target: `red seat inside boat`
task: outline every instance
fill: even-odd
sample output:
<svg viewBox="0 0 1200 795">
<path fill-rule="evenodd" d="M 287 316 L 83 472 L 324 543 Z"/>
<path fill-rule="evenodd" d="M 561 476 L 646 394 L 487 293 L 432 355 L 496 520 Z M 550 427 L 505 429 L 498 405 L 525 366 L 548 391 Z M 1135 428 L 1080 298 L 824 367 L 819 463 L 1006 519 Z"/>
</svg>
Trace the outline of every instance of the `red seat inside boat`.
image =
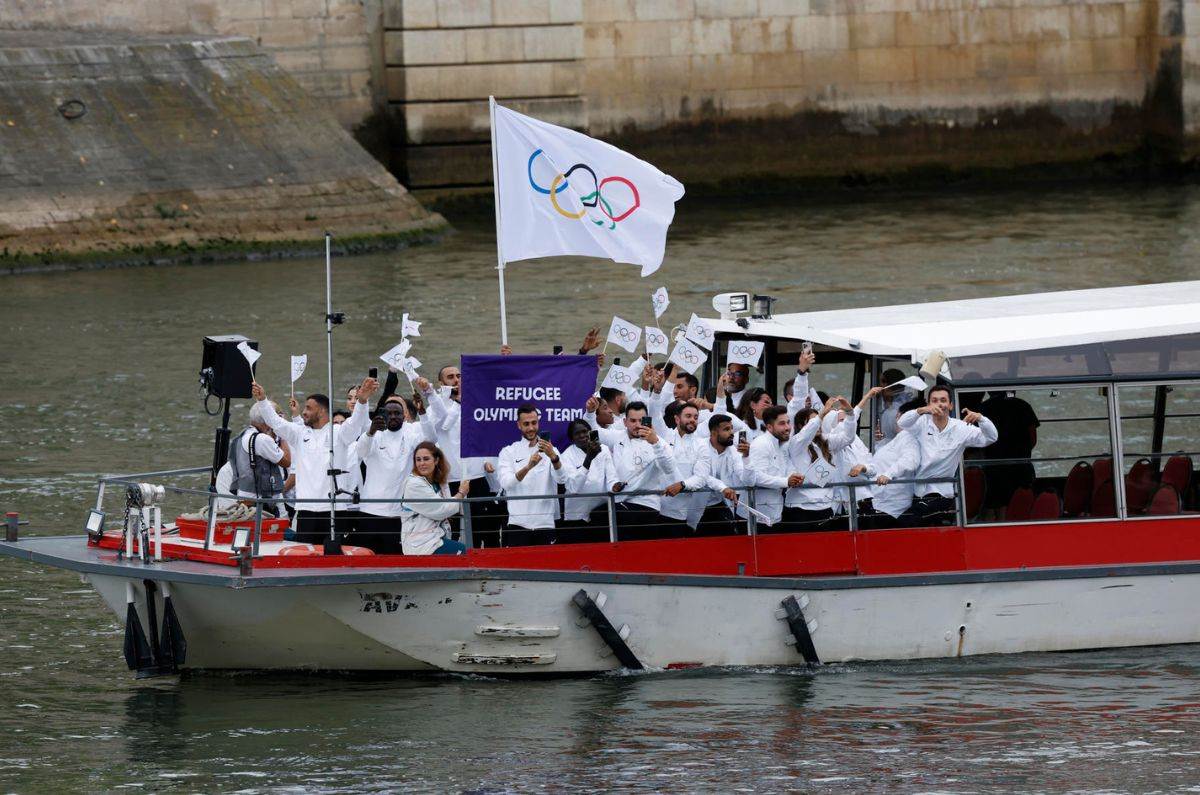
<svg viewBox="0 0 1200 795">
<path fill-rule="evenodd" d="M 1183 455 L 1174 455 L 1168 459 L 1162 470 L 1160 482 L 1165 485 L 1170 485 L 1174 487 L 1182 499 L 1186 498 L 1189 493 L 1193 477 L 1193 469 L 1190 457 Z"/>
<path fill-rule="evenodd" d="M 1114 483 L 1110 478 L 1099 483 L 1092 495 L 1091 504 L 1091 516 L 1103 518 L 1116 516 Z"/>
<path fill-rule="evenodd" d="M 1106 480 L 1112 480 L 1114 470 L 1112 457 L 1097 458 L 1092 465 L 1094 482 L 1098 484 Z"/>
<path fill-rule="evenodd" d="M 1181 502 L 1179 494 L 1173 485 L 1163 484 L 1156 489 L 1147 509 L 1148 514 L 1157 516 L 1176 515 L 1181 512 Z"/>
<path fill-rule="evenodd" d="M 1127 507 L 1130 513 L 1144 513 L 1157 486 L 1151 462 L 1147 459 L 1141 459 L 1133 464 L 1129 472 L 1125 477 L 1125 486 Z"/>
<path fill-rule="evenodd" d="M 1024 521 L 1030 519 L 1035 499 L 1033 491 L 1026 487 L 1020 487 L 1013 492 L 1005 511 L 1005 521 Z"/>
<path fill-rule="evenodd" d="M 1069 517 L 1076 517 L 1085 515 L 1089 512 L 1091 505 L 1091 500 L 1094 489 L 1094 475 L 1092 466 L 1088 462 L 1082 461 L 1075 464 L 1068 474 L 1064 485 L 1063 498 L 1063 513 Z"/>
<path fill-rule="evenodd" d="M 1032 505 L 1029 518 L 1035 521 L 1045 521 L 1058 519 L 1061 515 L 1061 503 L 1058 494 L 1053 491 L 1045 491 L 1038 495 Z"/>
</svg>

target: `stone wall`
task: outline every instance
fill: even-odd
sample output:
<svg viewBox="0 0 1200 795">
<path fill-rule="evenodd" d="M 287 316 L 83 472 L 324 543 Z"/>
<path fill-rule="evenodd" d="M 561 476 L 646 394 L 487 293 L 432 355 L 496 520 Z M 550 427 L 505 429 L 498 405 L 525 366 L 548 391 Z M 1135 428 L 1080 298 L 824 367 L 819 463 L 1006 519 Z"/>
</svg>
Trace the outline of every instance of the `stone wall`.
<svg viewBox="0 0 1200 795">
<path fill-rule="evenodd" d="M 804 177 L 871 180 L 915 169 L 1003 169 L 1046 163 L 1091 163 L 1129 156 L 1144 149 L 1149 131 L 1182 116 L 1185 94 L 1190 118 L 1200 118 L 1200 94 L 1184 76 L 1200 70 L 1200 46 L 1186 32 L 1199 0 L 557 0 L 384 0 L 388 100 L 402 132 L 399 171 L 411 188 L 489 183 L 486 96 L 629 147 L 687 182 Z"/>
<path fill-rule="evenodd" d="M 0 32 L 0 271 L 103 258 L 120 262 L 186 257 L 197 251 L 319 251 L 326 228 L 335 234 L 340 247 L 391 245 L 430 235 L 446 225 L 442 218 L 423 209 L 393 177 L 357 143 L 319 101 L 312 98 L 250 40 L 61 33 Z"/>
<path fill-rule="evenodd" d="M 191 34 L 249 37 L 275 58 L 305 90 L 322 101 L 346 127 L 353 128 L 371 115 L 382 98 L 382 82 L 378 57 L 381 13 L 380 0 L 0 0 L 0 29 L 73 29 L 93 31 L 125 31 L 137 34 Z"/>
</svg>

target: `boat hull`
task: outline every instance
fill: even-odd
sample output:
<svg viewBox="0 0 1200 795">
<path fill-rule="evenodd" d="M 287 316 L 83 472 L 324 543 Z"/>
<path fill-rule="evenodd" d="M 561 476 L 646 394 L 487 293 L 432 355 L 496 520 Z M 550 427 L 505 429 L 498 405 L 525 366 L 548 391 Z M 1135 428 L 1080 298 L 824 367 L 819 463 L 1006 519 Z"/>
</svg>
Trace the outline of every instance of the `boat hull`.
<svg viewBox="0 0 1200 795">
<path fill-rule="evenodd" d="M 628 627 L 627 646 L 645 668 L 794 665 L 806 662 L 780 606 L 789 596 L 797 597 L 819 661 L 897 660 L 1200 642 L 1200 617 L 1193 607 L 1200 598 L 1200 571 L 1121 573 L 1111 570 L 999 572 L 949 576 L 856 578 L 839 588 L 835 578 L 772 583 L 769 578 L 742 578 L 740 587 L 723 578 L 655 578 L 654 582 L 562 572 L 444 572 L 444 579 L 429 570 L 397 572 L 395 578 L 358 583 L 302 584 L 242 588 L 175 582 L 168 586 L 188 644 L 187 668 L 501 672 L 514 674 L 589 673 L 621 668 L 618 658 L 572 600 L 581 589 L 597 600 L 615 628 Z M 118 616 L 125 615 L 127 576 L 94 573 L 87 576 Z M 135 579 L 136 604 L 144 605 L 145 591 Z"/>
</svg>

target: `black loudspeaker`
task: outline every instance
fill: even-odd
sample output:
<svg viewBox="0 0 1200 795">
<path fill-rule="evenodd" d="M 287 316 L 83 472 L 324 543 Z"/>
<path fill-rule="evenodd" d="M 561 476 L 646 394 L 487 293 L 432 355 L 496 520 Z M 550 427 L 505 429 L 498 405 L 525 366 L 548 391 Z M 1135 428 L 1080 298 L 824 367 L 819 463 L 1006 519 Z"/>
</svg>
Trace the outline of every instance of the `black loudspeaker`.
<svg viewBox="0 0 1200 795">
<path fill-rule="evenodd" d="M 208 394 L 220 398 L 250 398 L 253 375 L 246 359 L 238 348 L 239 343 L 246 342 L 251 349 L 258 350 L 258 342 L 237 334 L 232 335 L 210 336 L 204 338 L 201 376 L 201 380 L 207 387 Z"/>
</svg>

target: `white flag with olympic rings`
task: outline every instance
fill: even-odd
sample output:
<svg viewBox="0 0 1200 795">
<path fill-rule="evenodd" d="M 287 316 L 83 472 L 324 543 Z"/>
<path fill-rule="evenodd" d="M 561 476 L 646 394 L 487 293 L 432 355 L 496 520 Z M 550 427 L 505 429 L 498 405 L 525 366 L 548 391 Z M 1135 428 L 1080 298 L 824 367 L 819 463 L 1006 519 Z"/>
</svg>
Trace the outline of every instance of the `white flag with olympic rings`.
<svg viewBox="0 0 1200 795">
<path fill-rule="evenodd" d="M 707 353 L 701 348 L 685 338 L 678 341 L 670 355 L 669 360 L 685 371 L 694 375 L 696 371 L 707 359 Z"/>
<path fill-rule="evenodd" d="M 728 343 L 727 354 L 727 364 L 745 364 L 751 367 L 756 367 L 762 354 L 765 344 L 761 342 L 742 340 L 733 340 Z"/>
<path fill-rule="evenodd" d="M 693 313 L 685 332 L 686 338 L 707 350 L 711 350 L 714 342 L 714 331 L 707 321 L 703 320 Z"/>
<path fill-rule="evenodd" d="M 607 341 L 619 346 L 631 353 L 635 353 L 640 342 L 642 330 L 640 326 L 622 319 L 618 316 L 614 316 L 608 334 Z"/>
<path fill-rule="evenodd" d="M 611 388 L 624 392 L 628 392 L 633 388 L 636 378 L 629 368 L 621 365 L 613 364 L 610 369 L 601 385 L 604 388 Z"/>
<path fill-rule="evenodd" d="M 643 278 L 656 271 L 663 262 L 667 229 L 674 218 L 675 204 L 684 194 L 683 185 L 654 166 L 604 142 L 566 128 L 547 123 L 495 105 L 493 159 L 498 177 L 499 230 L 500 257 L 505 262 L 560 255 L 593 256 L 641 266 Z"/>
<path fill-rule="evenodd" d="M 669 349 L 667 335 L 660 328 L 649 326 L 645 326 L 646 344 L 646 350 L 648 354 L 656 354 L 667 355 Z"/>
</svg>

